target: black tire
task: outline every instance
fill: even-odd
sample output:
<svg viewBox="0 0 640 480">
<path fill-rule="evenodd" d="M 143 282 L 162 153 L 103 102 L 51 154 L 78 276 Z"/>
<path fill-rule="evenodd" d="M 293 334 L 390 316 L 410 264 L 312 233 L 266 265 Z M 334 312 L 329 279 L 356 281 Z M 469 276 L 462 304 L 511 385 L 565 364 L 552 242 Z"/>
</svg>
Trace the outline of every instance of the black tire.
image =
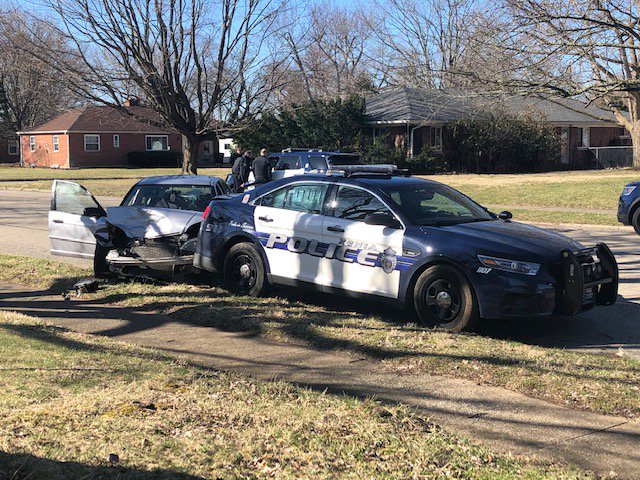
<svg viewBox="0 0 640 480">
<path fill-rule="evenodd" d="M 452 267 L 444 265 L 436 265 L 427 268 L 419 277 L 414 288 L 414 308 L 421 323 L 446 330 L 456 332 L 470 330 L 478 320 L 478 308 L 470 284 L 464 275 L 458 270 Z"/>
<path fill-rule="evenodd" d="M 631 223 L 635 231 L 639 236 L 640 234 L 640 207 L 637 207 L 634 212 L 632 216 Z"/>
<path fill-rule="evenodd" d="M 266 271 L 262 257 L 258 249 L 254 244 L 246 242 L 233 245 L 225 256 L 223 268 L 223 274 L 225 286 L 229 291 L 237 295 L 258 296 L 265 294 L 267 290 L 268 284 L 266 277 Z"/>
<path fill-rule="evenodd" d="M 94 275 L 97 278 L 105 278 L 111 276 L 110 268 L 106 260 L 106 257 L 110 249 L 106 247 L 102 246 L 98 243 L 96 243 L 96 246 L 93 259 Z"/>
</svg>

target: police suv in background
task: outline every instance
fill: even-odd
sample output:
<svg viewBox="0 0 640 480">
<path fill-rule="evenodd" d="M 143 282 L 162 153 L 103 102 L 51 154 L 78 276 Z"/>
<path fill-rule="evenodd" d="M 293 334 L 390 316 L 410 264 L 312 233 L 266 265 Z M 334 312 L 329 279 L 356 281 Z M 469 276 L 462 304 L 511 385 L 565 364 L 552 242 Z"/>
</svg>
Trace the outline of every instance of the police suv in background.
<svg viewBox="0 0 640 480">
<path fill-rule="evenodd" d="M 633 226 L 636 232 L 640 235 L 640 182 L 633 182 L 625 186 L 619 200 L 617 216 L 619 222 L 625 225 L 629 225 Z"/>
<path fill-rule="evenodd" d="M 618 270 L 615 258 L 605 243 L 587 248 L 564 236 L 531 226 L 512 222 L 507 211 L 497 217 L 461 193 L 441 183 L 402 175 L 392 166 L 352 166 L 325 173 L 293 177 L 271 182 L 246 193 L 215 198 L 204 213 L 193 265 L 208 271 L 222 273 L 228 290 L 241 295 L 261 295 L 272 285 L 306 286 L 325 292 L 380 299 L 394 305 L 413 309 L 422 322 L 454 331 L 470 328 L 477 319 L 543 316 L 558 313 L 573 315 L 597 305 L 611 305 L 617 300 Z"/>
<path fill-rule="evenodd" d="M 281 152 L 272 154 L 270 158 L 274 164 L 274 168 L 272 174 L 272 179 L 276 180 L 297 175 L 312 173 L 326 172 L 327 170 L 339 168 L 343 166 L 362 165 L 363 163 L 358 154 L 337 152 L 325 152 L 315 149 L 302 149 L 288 148 Z"/>
</svg>

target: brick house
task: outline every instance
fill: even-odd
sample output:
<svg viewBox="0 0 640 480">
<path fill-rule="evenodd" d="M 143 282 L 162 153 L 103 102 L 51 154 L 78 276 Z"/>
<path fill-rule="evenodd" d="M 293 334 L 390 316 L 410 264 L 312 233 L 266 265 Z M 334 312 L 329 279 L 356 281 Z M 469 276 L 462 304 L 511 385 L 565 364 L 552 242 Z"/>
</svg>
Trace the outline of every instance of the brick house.
<svg viewBox="0 0 640 480">
<path fill-rule="evenodd" d="M 367 98 L 365 122 L 372 128 L 373 137 L 383 136 L 388 144 L 406 148 L 410 157 L 428 148 L 436 155 L 447 148 L 452 139 L 448 132 L 448 126 L 459 120 L 481 118 L 490 110 L 501 111 L 516 117 L 531 116 L 549 123 L 558 130 L 561 140 L 560 163 L 568 168 L 603 166 L 621 166 L 632 163 L 632 149 L 629 134 L 618 125 L 612 113 L 593 106 L 586 106 L 578 101 L 565 99 L 554 101 L 535 98 L 512 97 L 499 99 L 491 99 L 449 94 L 410 88 L 390 88 Z"/>
<path fill-rule="evenodd" d="M 173 152 L 182 153 L 182 136 L 169 128 L 159 128 L 145 121 L 145 117 L 160 124 L 160 116 L 150 108 L 127 102 L 128 114 L 107 106 L 85 106 L 68 111 L 40 125 L 18 132 L 20 147 L 20 163 L 24 166 L 71 168 L 129 166 L 128 157 L 131 152 Z M 218 142 L 207 141 L 200 145 L 199 160 L 212 161 Z"/>
<path fill-rule="evenodd" d="M 0 135 L 0 163 L 17 163 L 20 161 L 19 142 L 18 138 L 8 138 Z"/>
</svg>

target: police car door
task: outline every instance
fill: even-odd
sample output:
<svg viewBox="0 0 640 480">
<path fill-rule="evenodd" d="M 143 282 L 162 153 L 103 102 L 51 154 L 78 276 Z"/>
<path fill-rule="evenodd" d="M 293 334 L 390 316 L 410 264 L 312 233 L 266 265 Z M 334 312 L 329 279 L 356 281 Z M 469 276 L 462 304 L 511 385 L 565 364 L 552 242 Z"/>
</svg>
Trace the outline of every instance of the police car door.
<svg viewBox="0 0 640 480">
<path fill-rule="evenodd" d="M 291 280 L 297 280 L 321 284 L 321 268 L 318 250 L 322 237 L 322 210 L 328 188 L 328 183 L 292 183 L 257 199 L 254 214 L 256 233 L 265 249 L 273 282 L 289 284 Z"/>
<path fill-rule="evenodd" d="M 323 225 L 323 241 L 330 246 L 323 262 L 323 275 L 327 284 L 332 287 L 358 292 L 394 298 L 398 296 L 400 273 L 397 267 L 396 255 L 401 255 L 404 231 L 378 225 L 368 225 L 364 221 L 367 214 L 378 212 L 392 213 L 388 207 L 376 196 L 370 192 L 358 187 L 340 185 L 337 190 Z"/>
</svg>

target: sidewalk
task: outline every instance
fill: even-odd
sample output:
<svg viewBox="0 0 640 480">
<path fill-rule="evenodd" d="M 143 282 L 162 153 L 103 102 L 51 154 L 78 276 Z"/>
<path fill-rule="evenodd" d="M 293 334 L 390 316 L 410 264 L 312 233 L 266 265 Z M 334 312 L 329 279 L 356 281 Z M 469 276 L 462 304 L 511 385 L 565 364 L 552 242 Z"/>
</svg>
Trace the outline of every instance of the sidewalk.
<svg viewBox="0 0 640 480">
<path fill-rule="evenodd" d="M 280 343 L 240 333 L 221 331 L 215 328 L 176 322 L 161 315 L 145 314 L 118 307 L 105 306 L 80 299 L 65 302 L 60 296 L 13 285 L 0 284 L 0 308 L 24 313 L 84 333 L 104 335 L 137 344 L 155 348 L 193 363 L 217 369 L 247 374 L 263 380 L 280 379 L 319 390 L 365 397 L 371 396 L 383 401 L 400 402 L 416 406 L 438 424 L 504 452 L 527 455 L 571 464 L 603 474 L 615 471 L 620 478 L 640 478 L 640 423 L 634 420 L 573 410 L 526 397 L 504 389 L 477 385 L 472 382 L 435 376 L 400 375 L 385 370 L 384 363 L 343 352 L 325 351 Z"/>
<path fill-rule="evenodd" d="M 576 213 L 597 214 L 615 216 L 617 215 L 617 209 L 599 209 L 583 208 L 563 207 L 547 206 L 525 205 L 498 205 L 490 204 L 485 206 L 494 212 L 524 210 L 539 211 L 550 211 L 561 212 Z"/>
</svg>

